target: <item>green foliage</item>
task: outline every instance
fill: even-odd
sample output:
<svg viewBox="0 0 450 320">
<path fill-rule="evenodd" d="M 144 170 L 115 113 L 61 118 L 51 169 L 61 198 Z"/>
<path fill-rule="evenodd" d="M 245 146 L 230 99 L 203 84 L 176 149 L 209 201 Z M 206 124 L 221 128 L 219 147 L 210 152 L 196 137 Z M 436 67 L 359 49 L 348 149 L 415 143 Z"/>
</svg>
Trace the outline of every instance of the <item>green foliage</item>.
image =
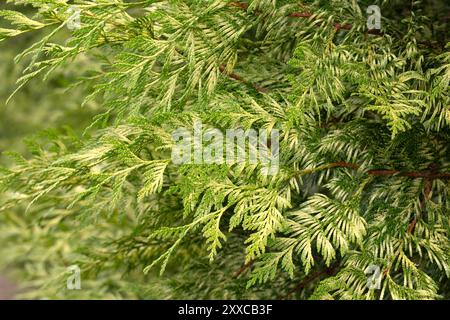
<svg viewBox="0 0 450 320">
<path fill-rule="evenodd" d="M 0 40 L 39 31 L 38 41 L 18 55 L 14 62 L 25 65 L 9 103 L 14 105 L 32 83 L 61 77 L 62 70 L 70 74 L 61 86 L 68 88 L 63 103 L 90 106 L 95 114 L 90 124 L 80 121 L 76 132 L 55 130 L 29 140 L 30 156 L 10 155 L 12 163 L 0 170 L 1 243 L 2 265 L 18 269 L 18 277 L 33 286 L 26 296 L 44 298 L 172 298 L 449 299 L 450 255 L 450 127 L 450 60 L 448 22 L 438 12 L 449 11 L 450 5 L 428 2 L 382 1 L 382 33 L 367 32 L 365 10 L 370 1 L 282 1 L 256 0 L 241 2 L 219 0 L 151 1 L 73 1 L 80 11 L 81 28 L 67 31 L 70 3 L 64 0 L 16 0 L 12 9 L 0 11 L 8 26 L 0 28 Z M 170 156 L 174 145 L 171 135 L 178 128 L 192 129 L 199 119 L 206 129 L 260 129 L 280 131 L 280 170 L 273 176 L 264 175 L 260 164 L 233 162 L 218 164 L 174 164 Z M 65 267 L 76 264 L 81 267 L 83 291 L 65 290 Z M 381 268 L 381 288 L 369 288 L 367 270 L 371 265 Z"/>
</svg>

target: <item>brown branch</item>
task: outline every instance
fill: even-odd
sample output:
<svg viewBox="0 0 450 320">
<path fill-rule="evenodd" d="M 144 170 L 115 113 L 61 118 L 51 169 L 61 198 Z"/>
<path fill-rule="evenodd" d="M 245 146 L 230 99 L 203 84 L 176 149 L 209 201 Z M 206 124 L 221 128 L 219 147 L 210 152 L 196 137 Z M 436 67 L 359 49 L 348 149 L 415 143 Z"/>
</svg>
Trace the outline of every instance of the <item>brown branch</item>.
<svg viewBox="0 0 450 320">
<path fill-rule="evenodd" d="M 304 18 L 308 19 L 314 17 L 314 14 L 309 12 L 293 12 L 287 15 L 288 17 L 297 18 Z M 334 27 L 337 31 L 342 30 L 351 30 L 353 27 L 353 25 L 348 23 L 342 24 L 338 23 L 334 23 Z M 240 2 L 232 2 L 227 5 L 234 7 L 241 8 L 239 9 L 247 10 L 249 6 L 248 3 Z M 383 34 L 380 30 L 376 29 L 370 29 L 366 32 L 369 34 L 376 35 L 383 35 Z"/>
<path fill-rule="evenodd" d="M 226 71 L 226 67 L 222 64 L 220 67 L 220 72 L 225 75 L 232 79 L 240 82 L 244 84 L 252 86 L 255 90 L 261 93 L 267 93 L 268 91 L 267 89 L 254 83 L 250 83 L 243 78 L 237 74 L 232 72 L 231 73 Z M 287 15 L 288 17 L 297 18 L 304 18 L 308 19 L 314 17 L 314 14 L 306 11 L 307 12 L 293 12 Z M 227 6 L 239 8 L 243 10 L 247 10 L 249 6 L 249 3 L 239 2 L 230 2 Z M 353 25 L 348 23 L 342 24 L 338 23 L 334 23 L 334 27 L 337 31 L 342 30 L 352 30 Z M 371 29 L 366 32 L 369 34 L 380 35 L 384 34 L 379 30 L 375 29 Z"/>
<path fill-rule="evenodd" d="M 236 278 L 238 277 L 246 271 L 253 265 L 254 261 L 255 260 L 250 260 L 250 261 L 246 263 L 235 273 L 234 277 Z"/>
<path fill-rule="evenodd" d="M 389 169 L 374 169 L 366 171 L 367 174 L 375 176 L 399 176 L 413 178 L 421 178 L 425 180 L 424 186 L 423 197 L 419 206 L 419 212 L 411 221 L 408 226 L 407 231 L 410 235 L 414 232 L 418 219 L 420 219 L 420 213 L 425 207 L 426 203 L 429 199 L 432 191 L 432 184 L 434 179 L 450 179 L 450 173 L 446 172 L 438 172 L 438 167 L 436 164 L 432 164 L 428 167 L 428 171 L 420 172 L 403 172 L 399 170 Z M 306 169 L 296 172 L 296 175 L 308 174 L 323 170 L 334 168 L 347 168 L 356 169 L 360 168 L 360 165 L 352 163 L 342 162 L 335 162 L 314 168 Z"/>
<path fill-rule="evenodd" d="M 293 12 L 288 15 L 289 17 L 300 18 L 309 18 L 313 16 L 314 15 L 308 12 Z"/>
<path fill-rule="evenodd" d="M 303 279 L 300 283 L 291 290 L 283 297 L 280 298 L 285 299 L 290 299 L 292 296 L 292 294 L 303 289 L 311 283 L 318 279 L 322 276 L 324 275 L 328 275 L 330 276 L 334 274 L 340 263 L 336 262 L 331 266 L 329 267 L 324 270 L 319 270 Z"/>
<path fill-rule="evenodd" d="M 425 177 L 425 180 L 423 192 L 423 196 L 419 205 L 419 211 L 417 215 L 415 215 L 411 222 L 410 222 L 408 226 L 407 231 L 409 234 L 413 234 L 417 223 L 418 219 L 420 219 L 421 213 L 424 210 L 425 206 L 431 195 L 432 190 L 433 178 L 427 177 Z M 438 168 L 438 166 L 434 164 L 430 164 L 429 168 L 434 175 L 438 174 L 436 172 Z"/>
<path fill-rule="evenodd" d="M 236 7 L 242 9 L 247 10 L 249 6 L 247 3 L 241 2 L 231 2 L 227 4 L 229 5 L 227 6 Z"/>
<path fill-rule="evenodd" d="M 335 167 L 344 167 L 349 168 L 358 169 L 360 166 L 356 164 L 344 162 L 335 162 L 330 164 L 332 165 L 330 166 Z"/>
<path fill-rule="evenodd" d="M 232 79 L 240 82 L 244 84 L 252 86 L 255 90 L 261 93 L 265 93 L 269 91 L 265 88 L 258 85 L 254 83 L 247 82 L 247 81 L 237 74 L 232 72 L 231 73 L 226 71 L 226 69 L 224 65 L 221 65 L 219 68 L 220 72 L 225 75 Z"/>
</svg>

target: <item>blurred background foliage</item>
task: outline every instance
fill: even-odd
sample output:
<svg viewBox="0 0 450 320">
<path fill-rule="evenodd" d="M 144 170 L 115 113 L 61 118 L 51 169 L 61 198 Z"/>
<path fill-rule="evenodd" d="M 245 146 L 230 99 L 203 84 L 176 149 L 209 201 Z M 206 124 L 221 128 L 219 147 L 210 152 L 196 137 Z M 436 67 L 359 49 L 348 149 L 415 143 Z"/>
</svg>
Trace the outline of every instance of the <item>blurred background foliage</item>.
<svg viewBox="0 0 450 320">
<path fill-rule="evenodd" d="M 62 69 L 58 69 L 45 83 L 41 77 L 35 79 L 21 90 L 6 104 L 8 98 L 16 88 L 16 82 L 27 63 L 26 59 L 18 63 L 14 63 L 14 58 L 21 52 L 43 37 L 45 31 L 26 33 L 9 41 L 0 42 L 0 70 L 1 74 L 0 83 L 0 150 L 20 152 L 22 154 L 27 152 L 26 143 L 26 137 L 51 129 L 72 131 L 77 134 L 81 134 L 94 115 L 98 112 L 99 105 L 92 104 L 84 106 L 80 106 L 85 93 L 83 89 L 78 87 L 67 91 L 68 87 L 82 71 L 93 67 L 92 62 L 81 58 Z M 0 9 L 13 9 L 12 5 L 0 3 Z M 22 12 L 30 14 L 31 10 L 22 7 Z M 67 38 L 67 34 L 62 33 L 58 36 L 62 39 Z M 0 161 L 5 162 L 8 158 L 1 156 Z M 5 22 L 0 20 L 0 27 L 2 27 Z M 13 7 L 17 11 L 17 6 Z"/>
<path fill-rule="evenodd" d="M 176 298 L 170 288 L 179 287 L 181 294 L 190 291 L 189 287 L 180 288 L 180 282 L 187 280 L 181 275 L 176 276 L 170 281 L 160 278 L 157 270 L 145 276 L 140 269 L 133 269 L 131 264 L 125 265 L 111 261 L 101 250 L 103 243 L 128 233 L 137 225 L 131 214 L 127 214 L 127 208 L 123 208 L 125 215 L 114 215 L 100 219 L 90 220 L 87 227 L 82 219 L 63 219 L 76 212 L 81 214 L 82 208 L 65 209 L 50 203 L 35 206 L 29 210 L 23 205 L 9 208 L 0 214 L 0 291 L 4 290 L 2 298 L 37 299 L 139 299 Z M 52 150 L 52 145 L 61 137 L 62 141 L 54 149 L 76 145 L 81 139 L 90 137 L 88 129 L 95 117 L 103 111 L 102 102 L 94 99 L 83 105 L 84 100 L 89 93 L 89 87 L 71 86 L 84 76 L 89 76 L 100 67 L 102 59 L 93 59 L 85 55 L 79 55 L 74 61 L 54 71 L 47 80 L 40 76 L 33 79 L 7 102 L 17 87 L 16 82 L 30 61 L 25 59 L 15 63 L 14 58 L 52 30 L 44 30 L 31 32 L 0 43 L 0 165 L 7 165 L 16 157 L 30 158 L 39 154 L 33 150 Z M 99 261 L 101 271 L 84 269 L 82 276 L 82 290 L 67 290 L 68 268 L 75 261 L 82 260 L 87 252 Z M 32 17 L 35 10 L 30 7 L 13 5 L 0 2 L 0 9 L 13 9 Z M 53 39 L 63 44 L 70 36 L 70 30 L 63 30 Z M 0 18 L 0 27 L 10 27 Z M 218 272 L 223 277 L 219 265 L 212 273 Z M 208 265 L 206 257 L 203 266 L 205 273 Z M 192 248 L 186 249 L 184 254 L 192 253 Z M 0 197 L 7 197 L 8 193 L 1 193 Z M 222 292 L 216 292 L 217 297 L 221 297 Z M 98 215 L 107 213 L 99 211 Z M 16 283 L 13 289 L 11 283 Z M 209 291 L 204 291 L 205 297 Z"/>
<path fill-rule="evenodd" d="M 81 102 L 85 94 L 84 89 L 80 87 L 67 90 L 68 85 L 83 71 L 94 67 L 92 61 L 88 61 L 82 57 L 62 69 L 57 70 L 46 82 L 40 77 L 35 79 L 21 90 L 6 104 L 7 100 L 17 87 L 16 83 L 27 63 L 26 59 L 18 63 L 14 63 L 14 57 L 41 38 L 46 30 L 30 33 L 26 33 L 9 41 L 0 42 L 0 164 L 6 164 L 11 161 L 7 155 L 11 152 L 17 152 L 27 157 L 31 155 L 33 148 L 31 140 L 45 141 L 45 136 L 51 136 L 59 132 L 63 132 L 75 138 L 80 137 L 92 118 L 98 111 L 100 105 L 93 102 L 81 107 Z M 34 286 L 33 280 L 46 277 L 48 272 L 53 268 L 48 257 L 49 252 L 59 252 L 60 248 L 55 246 L 56 242 L 45 240 L 40 236 L 45 236 L 49 230 L 42 228 L 36 220 L 31 218 L 30 213 L 26 214 L 23 207 L 10 209 L 6 214 L 0 215 L 0 269 L 3 276 L 19 281 L 22 293 L 26 296 L 27 288 Z M 18 9 L 18 7 L 1 2 L 0 9 Z M 29 7 L 22 7 L 21 12 L 28 14 L 32 11 Z M 63 40 L 67 35 L 62 32 L 59 36 Z M 45 251 L 52 247 L 56 250 Z M 4 27 L 2 20 L 0 27 Z"/>
</svg>

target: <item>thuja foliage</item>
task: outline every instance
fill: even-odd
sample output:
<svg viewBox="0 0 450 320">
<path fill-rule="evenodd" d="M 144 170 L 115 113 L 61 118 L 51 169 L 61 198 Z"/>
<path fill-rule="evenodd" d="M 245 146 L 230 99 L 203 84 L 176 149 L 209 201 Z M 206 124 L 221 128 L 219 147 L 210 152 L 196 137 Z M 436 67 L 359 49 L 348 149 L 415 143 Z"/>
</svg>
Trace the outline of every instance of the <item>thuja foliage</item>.
<svg viewBox="0 0 450 320">
<path fill-rule="evenodd" d="M 156 298 L 437 299 L 450 298 L 450 146 L 450 66 L 449 23 L 450 5 L 440 1 L 329 1 L 257 0 L 240 2 L 220 0 L 123 1 L 9 0 L 10 10 L 0 11 L 5 23 L 0 30 L 0 39 L 11 42 L 25 34 L 40 32 L 40 39 L 14 59 L 26 65 L 8 104 L 13 104 L 28 86 L 44 86 L 43 81 L 62 70 L 71 70 L 64 104 L 71 103 L 73 89 L 86 92 L 83 104 L 99 105 L 95 116 L 79 135 L 50 130 L 29 142 L 32 157 L 9 153 L 15 164 L 1 168 L 1 264 L 21 270 L 17 275 L 29 287 L 24 292 L 29 297 L 66 298 Z M 171 158 L 173 130 L 192 127 L 197 120 L 203 122 L 203 129 L 262 129 L 280 131 L 280 169 L 274 176 L 264 175 L 259 165 L 242 162 L 211 164 L 174 164 Z M 66 290 L 67 267 L 73 264 L 81 266 L 82 290 Z M 366 7 L 375 4 L 381 6 L 382 30 L 368 29 Z M 80 27 L 67 31 L 73 4 L 80 10 Z M 368 286 L 368 268 L 379 268 L 380 286 Z"/>
</svg>

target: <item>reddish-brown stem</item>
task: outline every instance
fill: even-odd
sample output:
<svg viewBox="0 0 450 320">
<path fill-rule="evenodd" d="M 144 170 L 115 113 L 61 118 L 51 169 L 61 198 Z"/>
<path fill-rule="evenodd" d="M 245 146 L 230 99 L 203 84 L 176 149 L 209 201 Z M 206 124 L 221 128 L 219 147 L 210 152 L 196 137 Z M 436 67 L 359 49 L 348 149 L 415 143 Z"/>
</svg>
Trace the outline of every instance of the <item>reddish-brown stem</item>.
<svg viewBox="0 0 450 320">
<path fill-rule="evenodd" d="M 246 263 L 236 272 L 235 277 L 236 278 L 238 277 L 246 271 L 253 265 L 254 261 L 255 260 L 250 260 L 250 261 Z"/>
<path fill-rule="evenodd" d="M 413 219 L 408 226 L 407 232 L 410 234 L 413 234 L 416 226 L 417 222 L 421 215 L 421 213 L 425 207 L 427 202 L 429 199 L 432 193 L 433 177 L 425 177 L 424 181 L 423 196 L 419 206 L 419 212 L 415 215 Z M 435 172 L 438 168 L 438 166 L 434 164 L 433 164 L 429 166 L 430 172 L 431 173 L 435 175 L 439 174 Z"/>
<path fill-rule="evenodd" d="M 225 66 L 223 65 L 222 64 L 219 68 L 220 72 L 225 75 L 232 79 L 240 82 L 244 84 L 250 85 L 257 91 L 261 93 L 266 93 L 267 91 L 267 89 L 260 86 L 256 84 L 247 82 L 247 81 L 237 74 L 233 72 L 227 72 Z"/>
<path fill-rule="evenodd" d="M 220 65 L 220 72 L 224 74 L 230 78 L 245 84 L 250 85 L 256 90 L 261 93 L 265 93 L 269 90 L 256 84 L 250 83 L 248 82 L 240 76 L 235 73 L 226 72 L 226 69 L 224 65 Z M 304 18 L 308 19 L 314 17 L 314 14 L 306 11 L 307 12 L 293 12 L 287 15 L 288 17 L 297 18 Z M 337 31 L 342 30 L 351 30 L 354 25 L 347 23 L 343 24 L 339 23 L 334 23 L 334 27 Z M 229 2 L 228 6 L 246 10 L 248 9 L 249 5 L 248 3 L 240 2 Z M 371 29 L 367 31 L 368 34 L 379 35 L 384 34 L 379 30 L 375 29 Z"/>
<path fill-rule="evenodd" d="M 304 18 L 308 19 L 314 17 L 314 14 L 309 12 L 293 12 L 287 15 L 288 17 L 297 18 Z M 351 30 L 353 27 L 353 25 L 348 23 L 342 24 L 338 23 L 334 23 L 334 27 L 337 31 L 342 30 Z M 239 9 L 247 10 L 249 6 L 247 3 L 241 2 L 232 2 L 227 5 L 234 7 L 241 8 Z M 370 29 L 366 32 L 369 34 L 378 35 L 383 35 L 383 34 L 380 30 L 376 29 Z"/>
<path fill-rule="evenodd" d="M 304 288 L 314 281 L 320 278 L 321 276 L 326 275 L 333 275 L 338 267 L 339 266 L 338 262 L 336 262 L 331 266 L 329 267 L 324 270 L 319 270 L 303 279 L 301 282 L 290 291 L 288 293 L 286 296 L 282 297 L 284 299 L 290 299 L 293 293 L 303 289 Z"/>
</svg>

